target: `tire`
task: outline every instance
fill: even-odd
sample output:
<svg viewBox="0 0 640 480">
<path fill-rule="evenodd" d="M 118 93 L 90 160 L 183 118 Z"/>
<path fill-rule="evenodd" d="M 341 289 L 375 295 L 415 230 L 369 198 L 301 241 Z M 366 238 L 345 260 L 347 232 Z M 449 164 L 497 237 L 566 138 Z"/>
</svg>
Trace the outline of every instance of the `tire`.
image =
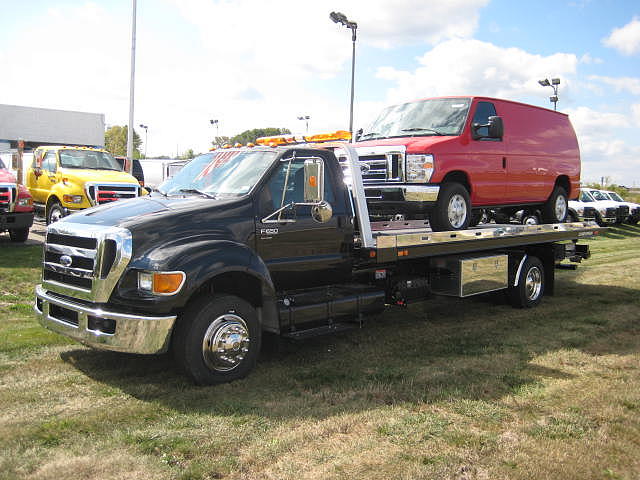
<svg viewBox="0 0 640 480">
<path fill-rule="evenodd" d="M 572 211 L 569 211 L 567 217 L 567 221 L 570 222 L 579 222 L 579 219 L 576 213 Z"/>
<path fill-rule="evenodd" d="M 568 213 L 568 196 L 566 190 L 560 186 L 556 186 L 548 200 L 544 205 L 542 213 L 543 221 L 546 223 L 561 223 L 565 221 Z"/>
<path fill-rule="evenodd" d="M 61 205 L 58 201 L 53 201 L 47 206 L 46 213 L 46 224 L 48 225 L 57 221 L 64 217 L 64 211 Z"/>
<path fill-rule="evenodd" d="M 212 296 L 204 294 L 191 303 L 179 319 L 172 340 L 172 348 L 175 359 L 187 374 L 199 385 L 211 385 L 233 381 L 245 377 L 254 367 L 259 354 L 261 342 L 261 330 L 255 309 L 247 301 L 232 295 L 216 295 Z"/>
<path fill-rule="evenodd" d="M 11 242 L 20 243 L 22 243 L 26 241 L 29 235 L 29 228 L 24 228 L 22 229 L 10 229 L 9 232 Z"/>
<path fill-rule="evenodd" d="M 540 218 L 538 214 L 534 212 L 525 212 L 522 217 L 521 223 L 524 225 L 537 225 L 541 223 Z"/>
<path fill-rule="evenodd" d="M 478 210 L 480 211 L 476 211 L 472 212 L 469 224 L 469 227 L 474 227 L 478 225 L 483 222 L 485 215 L 483 210 Z"/>
<path fill-rule="evenodd" d="M 508 297 L 511 304 L 517 308 L 532 308 L 539 304 L 544 294 L 545 280 L 544 268 L 542 263 L 537 257 L 529 256 L 525 261 L 520 272 L 518 279 L 518 285 L 512 286 L 508 289 Z"/>
<path fill-rule="evenodd" d="M 441 231 L 464 230 L 469 226 L 471 219 L 471 204 L 469 194 L 465 187 L 458 183 L 447 183 L 442 186 L 439 193 L 437 202 L 430 215 L 430 224 L 433 231 Z"/>
</svg>

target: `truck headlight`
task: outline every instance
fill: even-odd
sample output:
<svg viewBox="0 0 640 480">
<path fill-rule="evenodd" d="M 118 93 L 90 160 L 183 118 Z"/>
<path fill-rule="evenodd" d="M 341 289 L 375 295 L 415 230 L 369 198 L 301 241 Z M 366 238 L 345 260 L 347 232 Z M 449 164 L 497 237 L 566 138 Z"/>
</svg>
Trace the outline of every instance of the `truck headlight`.
<svg viewBox="0 0 640 480">
<path fill-rule="evenodd" d="M 70 203 L 79 204 L 83 202 L 83 196 L 81 195 L 63 195 L 63 201 L 66 203 Z"/>
<path fill-rule="evenodd" d="M 32 199 L 31 197 L 27 197 L 25 198 L 19 198 L 17 201 L 17 205 L 20 206 L 28 206 L 32 205 Z"/>
<path fill-rule="evenodd" d="M 419 183 L 426 183 L 430 181 L 434 166 L 434 159 L 433 155 L 427 154 L 408 154 L 406 157 L 406 177 L 408 182 Z"/>
<path fill-rule="evenodd" d="M 175 271 L 171 272 L 138 272 L 138 289 L 143 292 L 156 295 L 175 295 L 180 291 L 185 281 L 186 277 L 185 273 L 181 271 Z"/>
</svg>

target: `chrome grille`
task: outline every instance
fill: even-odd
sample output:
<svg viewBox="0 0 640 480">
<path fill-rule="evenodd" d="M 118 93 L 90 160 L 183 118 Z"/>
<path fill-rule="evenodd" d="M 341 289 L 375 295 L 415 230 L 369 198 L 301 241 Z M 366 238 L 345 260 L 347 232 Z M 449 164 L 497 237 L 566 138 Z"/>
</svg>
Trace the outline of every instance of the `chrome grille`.
<svg viewBox="0 0 640 480">
<path fill-rule="evenodd" d="M 629 206 L 623 205 L 622 205 L 618 207 L 618 216 L 624 219 L 625 218 L 628 216 L 629 216 Z"/>
<path fill-rule="evenodd" d="M 362 147 L 356 148 L 361 169 L 363 184 L 400 183 L 404 181 L 404 147 L 392 146 L 383 146 L 381 147 Z M 340 154 L 338 158 L 342 164 L 344 170 L 346 167 L 346 157 Z"/>
<path fill-rule="evenodd" d="M 43 270 L 43 286 L 47 290 L 64 295 L 96 302 L 106 302 L 117 282 L 130 260 L 132 247 L 130 231 L 121 228 L 69 223 L 63 220 L 49 226 L 44 247 Z"/>
<path fill-rule="evenodd" d="M 113 183 L 109 184 L 93 183 L 87 183 L 85 186 L 86 193 L 89 200 L 92 205 L 99 205 L 123 199 L 135 198 L 140 195 L 140 186 L 137 184 Z"/>
<path fill-rule="evenodd" d="M 14 209 L 15 203 L 17 200 L 17 185 L 12 183 L 0 183 L 0 211 L 7 211 L 12 212 Z"/>
</svg>

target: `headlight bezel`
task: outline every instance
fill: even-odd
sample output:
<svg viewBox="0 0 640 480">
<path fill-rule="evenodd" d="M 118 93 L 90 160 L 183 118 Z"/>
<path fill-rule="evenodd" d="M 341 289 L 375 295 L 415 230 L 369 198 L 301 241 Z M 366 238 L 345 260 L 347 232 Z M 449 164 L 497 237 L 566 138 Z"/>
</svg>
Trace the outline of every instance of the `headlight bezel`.
<svg viewBox="0 0 640 480">
<path fill-rule="evenodd" d="M 407 154 L 405 158 L 405 174 L 407 183 L 429 183 L 433 174 L 435 167 L 435 159 L 433 154 Z"/>
</svg>

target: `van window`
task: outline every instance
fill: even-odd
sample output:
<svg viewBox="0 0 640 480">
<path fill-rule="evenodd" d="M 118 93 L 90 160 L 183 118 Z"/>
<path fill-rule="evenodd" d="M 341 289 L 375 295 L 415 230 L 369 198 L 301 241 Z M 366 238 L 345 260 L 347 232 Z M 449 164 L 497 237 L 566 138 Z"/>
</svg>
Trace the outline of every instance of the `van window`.
<svg viewBox="0 0 640 480">
<path fill-rule="evenodd" d="M 496 116 L 496 110 L 494 104 L 490 102 L 484 102 L 482 101 L 477 103 L 476 110 L 473 119 L 472 123 L 484 125 L 488 124 L 490 116 Z M 488 127 L 483 127 L 479 129 L 478 128 L 477 132 L 481 139 L 488 139 Z"/>
</svg>

